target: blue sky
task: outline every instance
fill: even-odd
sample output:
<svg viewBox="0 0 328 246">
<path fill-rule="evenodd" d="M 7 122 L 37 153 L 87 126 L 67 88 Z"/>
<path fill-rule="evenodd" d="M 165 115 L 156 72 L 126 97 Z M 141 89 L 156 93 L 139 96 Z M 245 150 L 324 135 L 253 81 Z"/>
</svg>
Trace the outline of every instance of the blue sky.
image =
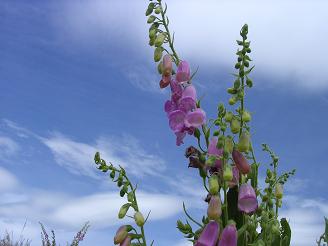
<svg viewBox="0 0 328 246">
<path fill-rule="evenodd" d="M 110 245 L 114 233 L 121 222 L 117 218 L 117 211 L 124 200 L 119 197 L 117 189 L 106 176 L 98 172 L 93 163 L 94 152 L 100 150 L 107 160 L 126 167 L 133 181 L 138 182 L 143 212 L 152 211 L 150 222 L 146 228 L 147 237 L 155 240 L 156 245 L 187 245 L 175 227 L 176 219 L 183 218 L 181 201 L 186 201 L 191 212 L 198 217 L 207 210 L 202 199 L 205 195 L 194 170 L 187 169 L 188 162 L 184 157 L 184 148 L 195 142 L 190 137 L 182 147 L 175 147 L 175 138 L 169 128 L 163 105 L 169 94 L 158 88 L 159 77 L 152 61 L 152 48 L 148 47 L 146 18 L 144 14 L 147 1 L 22 1 L 4 1 L 0 2 L 0 199 L 0 234 L 7 229 L 19 235 L 26 219 L 27 225 L 22 234 L 34 241 L 33 245 L 39 244 L 40 229 L 37 222 L 42 221 L 48 229 L 55 229 L 61 242 L 69 241 L 86 220 L 92 223 L 83 245 Z M 217 103 L 228 99 L 225 89 L 232 83 L 235 43 L 240 28 L 246 21 L 249 25 L 255 67 L 253 74 L 255 87 L 247 94 L 247 107 L 253 113 L 252 134 L 258 159 L 265 165 L 269 158 L 261 152 L 260 143 L 268 143 L 280 157 L 282 171 L 297 168 L 296 176 L 287 184 L 285 202 L 282 213 L 290 219 L 293 231 L 293 245 L 312 245 L 323 230 L 323 216 L 328 216 L 326 174 L 328 170 L 326 156 L 327 147 L 328 73 L 324 66 L 328 51 L 325 41 L 328 37 L 326 9 L 328 5 L 325 1 L 271 1 L 264 3 L 254 0 L 245 5 L 243 1 L 170 1 L 168 13 L 176 36 L 176 46 L 180 56 L 189 61 L 193 70 L 200 66 L 194 82 L 199 95 L 204 95 L 203 107 L 209 117 L 214 117 Z"/>
</svg>

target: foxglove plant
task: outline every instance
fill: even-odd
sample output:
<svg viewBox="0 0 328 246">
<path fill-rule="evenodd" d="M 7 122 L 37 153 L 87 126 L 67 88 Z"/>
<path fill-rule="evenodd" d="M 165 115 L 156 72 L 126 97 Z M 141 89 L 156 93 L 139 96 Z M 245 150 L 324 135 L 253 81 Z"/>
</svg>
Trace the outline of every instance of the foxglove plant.
<svg viewBox="0 0 328 246">
<path fill-rule="evenodd" d="M 209 204 L 207 211 L 200 221 L 192 217 L 187 211 L 183 202 L 183 209 L 187 217 L 186 223 L 177 220 L 177 228 L 190 241 L 197 246 L 244 246 L 248 245 L 259 246 L 264 245 L 285 246 L 290 245 L 291 231 L 286 218 L 279 219 L 278 211 L 282 205 L 283 187 L 290 176 L 294 175 L 295 170 L 278 175 L 278 168 L 279 159 L 266 143 L 262 145 L 264 151 L 270 155 L 272 161 L 266 171 L 265 183 L 266 187 L 262 190 L 258 185 L 258 173 L 260 164 L 256 159 L 252 142 L 251 119 L 251 114 L 246 108 L 245 96 L 248 89 L 252 88 L 253 84 L 250 74 L 254 67 L 250 65 L 251 60 L 250 55 L 251 51 L 247 23 L 242 27 L 240 33 L 241 39 L 236 41 L 238 46 L 233 85 L 226 91 L 231 95 L 226 108 L 222 102 L 217 106 L 217 115 L 213 118 L 209 118 L 201 107 L 196 88 L 192 82 L 197 70 L 192 73 L 188 61 L 179 58 L 174 46 L 174 38 L 169 29 L 169 20 L 167 16 L 167 5 L 163 6 L 162 0 L 151 0 L 145 13 L 148 18 L 147 23 L 150 24 L 149 33 L 149 45 L 154 47 L 154 61 L 158 64 L 157 68 L 160 75 L 159 84 L 160 89 L 170 88 L 170 96 L 164 104 L 164 110 L 167 116 L 169 128 L 173 131 L 176 139 L 176 145 L 181 146 L 187 134 L 195 138 L 197 146 L 186 147 L 185 155 L 189 162 L 189 167 L 198 170 L 203 184 L 206 197 L 205 202 Z M 100 154 L 96 153 L 95 162 L 100 170 L 104 172 L 110 171 L 110 176 L 120 189 L 121 197 L 127 196 L 128 202 L 121 207 L 118 218 L 129 217 L 134 219 L 137 228 L 131 225 L 124 225 L 119 228 L 114 239 L 115 244 L 126 245 L 147 245 L 145 237 L 144 226 L 148 217 L 144 218 L 139 209 L 136 196 L 136 186 L 133 186 L 122 167 L 117 168 L 100 158 Z M 133 216 L 127 215 L 129 210 L 133 209 Z"/>
</svg>

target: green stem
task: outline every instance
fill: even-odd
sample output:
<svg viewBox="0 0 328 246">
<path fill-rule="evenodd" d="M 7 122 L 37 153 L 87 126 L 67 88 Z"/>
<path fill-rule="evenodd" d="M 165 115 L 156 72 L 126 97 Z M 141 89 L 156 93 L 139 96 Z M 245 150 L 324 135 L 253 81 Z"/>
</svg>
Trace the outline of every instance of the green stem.
<svg viewBox="0 0 328 246">
<path fill-rule="evenodd" d="M 183 209 L 187 217 L 196 224 L 202 228 L 203 227 L 200 223 L 195 220 L 187 213 L 184 202 L 183 203 Z"/>
<path fill-rule="evenodd" d="M 173 40 L 170 33 L 168 26 L 167 20 L 166 20 L 162 5 L 161 0 L 158 0 L 158 2 L 161 8 L 161 15 L 162 17 L 163 25 L 167 33 L 167 36 L 170 49 L 171 48 L 173 55 L 175 59 L 175 62 L 178 67 L 180 60 L 174 48 L 173 41 Z"/>
</svg>

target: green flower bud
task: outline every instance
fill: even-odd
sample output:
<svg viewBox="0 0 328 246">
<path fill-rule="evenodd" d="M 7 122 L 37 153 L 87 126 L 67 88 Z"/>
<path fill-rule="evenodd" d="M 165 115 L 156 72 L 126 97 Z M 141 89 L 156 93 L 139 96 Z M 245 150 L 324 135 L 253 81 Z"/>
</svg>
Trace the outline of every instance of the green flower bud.
<svg viewBox="0 0 328 246">
<path fill-rule="evenodd" d="M 227 91 L 229 94 L 236 94 L 237 92 L 237 90 L 235 88 L 231 87 L 232 88 L 228 88 Z"/>
<path fill-rule="evenodd" d="M 150 16 L 149 17 L 147 21 L 148 24 L 153 23 L 155 21 L 156 17 L 152 15 Z"/>
<path fill-rule="evenodd" d="M 154 61 L 157 62 L 161 60 L 162 56 L 163 48 L 161 47 L 157 47 L 154 52 Z"/>
<path fill-rule="evenodd" d="M 213 132 L 213 136 L 219 136 L 220 132 L 216 130 L 216 131 Z"/>
<path fill-rule="evenodd" d="M 127 198 L 129 202 L 133 202 L 134 198 L 134 196 L 133 192 L 132 192 L 128 193 L 128 194 Z"/>
<path fill-rule="evenodd" d="M 234 87 L 236 90 L 239 89 L 241 82 L 240 84 L 240 79 L 236 79 L 234 82 Z"/>
<path fill-rule="evenodd" d="M 161 7 L 159 5 L 155 10 L 156 15 L 157 14 L 160 14 L 161 12 Z"/>
<path fill-rule="evenodd" d="M 160 74 L 162 74 L 163 68 L 163 62 L 161 61 L 158 65 L 157 67 L 159 75 Z"/>
<path fill-rule="evenodd" d="M 233 117 L 233 113 L 229 111 L 230 112 L 227 112 L 224 119 L 226 120 L 224 121 L 230 122 L 231 122 L 231 121 Z"/>
<path fill-rule="evenodd" d="M 113 180 L 115 177 L 115 171 L 114 170 L 110 173 L 110 176 Z"/>
<path fill-rule="evenodd" d="M 145 14 L 147 16 L 149 16 L 153 11 L 155 4 L 151 2 L 152 3 L 149 3 L 148 7 Z"/>
<path fill-rule="evenodd" d="M 159 33 L 161 34 L 158 34 L 156 38 L 154 43 L 155 45 L 155 47 L 159 47 L 162 46 L 162 45 L 164 42 L 166 35 L 163 33 Z"/>
<path fill-rule="evenodd" d="M 223 147 L 224 145 L 225 138 L 222 134 L 220 137 L 219 135 L 218 141 L 216 147 L 219 149 Z"/>
<path fill-rule="evenodd" d="M 247 78 L 246 83 L 246 84 L 250 89 L 253 85 L 253 83 L 251 79 Z"/>
<path fill-rule="evenodd" d="M 240 63 L 236 63 L 235 66 L 236 69 L 239 69 L 240 67 Z"/>
<path fill-rule="evenodd" d="M 149 32 L 149 38 L 151 39 L 155 38 L 157 33 L 157 29 L 151 29 Z"/>
<path fill-rule="evenodd" d="M 241 62 L 242 61 L 242 57 L 240 55 L 238 58 L 238 62 Z"/>
<path fill-rule="evenodd" d="M 154 44 L 155 39 L 150 39 L 149 41 L 149 45 L 151 46 L 155 45 Z"/>
<path fill-rule="evenodd" d="M 242 115 L 242 118 L 244 122 L 249 122 L 251 120 L 251 116 L 249 112 L 248 111 L 244 111 Z"/>
<path fill-rule="evenodd" d="M 218 178 L 216 175 L 212 175 L 209 179 L 209 190 L 212 195 L 217 195 L 219 191 L 219 187 Z"/>
<path fill-rule="evenodd" d="M 244 65 L 245 67 L 249 67 L 249 62 L 248 61 L 244 61 Z"/>
<path fill-rule="evenodd" d="M 238 119 L 234 118 L 233 118 L 230 124 L 231 131 L 233 134 L 237 134 L 240 130 L 240 123 Z"/>
<path fill-rule="evenodd" d="M 249 149 L 250 143 L 249 139 L 250 137 L 248 132 L 242 132 L 241 137 L 240 135 L 238 146 L 238 150 L 241 152 L 247 152 Z"/>
<path fill-rule="evenodd" d="M 223 175 L 224 181 L 231 181 L 233 177 L 233 175 L 232 170 L 230 165 L 226 165 L 225 169 L 224 170 Z"/>
<path fill-rule="evenodd" d="M 246 52 L 249 53 L 251 53 L 251 49 L 249 48 L 247 48 Z"/>
<path fill-rule="evenodd" d="M 283 185 L 279 183 L 278 183 L 275 188 L 275 195 L 277 199 L 282 199 L 283 195 Z"/>
<path fill-rule="evenodd" d="M 144 225 L 145 221 L 143 216 L 141 212 L 137 211 L 134 216 L 135 221 L 138 226 L 141 227 Z"/>
<path fill-rule="evenodd" d="M 233 141 L 231 136 L 227 136 L 229 137 L 226 137 L 225 142 L 225 151 L 229 152 L 227 153 L 232 153 L 233 149 Z"/>
<path fill-rule="evenodd" d="M 118 218 L 120 219 L 124 218 L 129 209 L 131 205 L 130 203 L 127 203 L 123 205 L 120 209 L 118 214 Z"/>
<path fill-rule="evenodd" d="M 243 91 L 239 91 L 237 95 L 237 98 L 240 100 L 242 100 L 244 96 L 244 92 Z"/>
<path fill-rule="evenodd" d="M 234 105 L 237 101 L 236 97 L 231 97 L 229 100 L 229 104 L 232 105 Z"/>
</svg>

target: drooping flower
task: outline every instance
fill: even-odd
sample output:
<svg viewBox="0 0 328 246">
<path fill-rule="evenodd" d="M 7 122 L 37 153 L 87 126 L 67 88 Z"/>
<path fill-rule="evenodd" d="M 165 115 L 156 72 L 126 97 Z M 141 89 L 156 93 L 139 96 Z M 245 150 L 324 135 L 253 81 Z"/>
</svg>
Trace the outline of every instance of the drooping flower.
<svg viewBox="0 0 328 246">
<path fill-rule="evenodd" d="M 172 93 L 171 97 L 172 101 L 176 102 L 177 103 L 182 96 L 183 89 L 182 88 L 180 84 L 175 80 L 171 80 L 170 84 L 171 88 L 171 93 Z"/>
<path fill-rule="evenodd" d="M 122 246 L 130 246 L 131 244 L 131 238 L 128 236 L 127 236 L 124 241 L 119 245 Z"/>
<path fill-rule="evenodd" d="M 187 61 L 180 61 L 180 62 L 177 69 L 176 78 L 177 82 L 182 83 L 187 82 L 190 78 L 190 69 L 189 65 Z"/>
<path fill-rule="evenodd" d="M 205 227 L 196 243 L 195 244 L 194 246 L 215 246 L 216 243 L 218 238 L 219 232 L 219 226 L 217 222 L 215 221 L 210 221 Z"/>
<path fill-rule="evenodd" d="M 183 140 L 186 135 L 186 132 L 182 131 L 177 131 L 179 132 L 175 132 L 176 138 L 176 145 L 179 146 L 184 143 Z"/>
<path fill-rule="evenodd" d="M 124 224 L 124 226 L 119 227 L 119 229 L 118 229 L 114 238 L 114 244 L 118 244 L 122 243 L 127 236 L 128 234 L 127 228 Z"/>
<path fill-rule="evenodd" d="M 233 150 L 232 155 L 234 161 L 237 167 L 242 174 L 245 174 L 249 173 L 251 168 L 246 159 L 238 150 Z"/>
<path fill-rule="evenodd" d="M 162 78 L 160 82 L 160 88 L 164 88 L 168 86 L 169 85 L 171 81 L 172 67 L 172 60 L 170 55 L 166 54 L 163 58 L 162 65 Z"/>
<path fill-rule="evenodd" d="M 258 203 L 255 192 L 252 186 L 251 185 L 246 183 L 247 184 L 242 184 L 239 189 L 238 200 L 238 206 L 239 210 L 248 214 L 254 212 L 258 207 Z"/>
<path fill-rule="evenodd" d="M 221 205 L 221 201 L 219 196 L 215 195 L 210 197 L 212 198 L 210 199 L 207 211 L 208 218 L 213 220 L 217 220 L 221 215 L 222 214 Z"/>
<path fill-rule="evenodd" d="M 235 225 L 231 224 L 229 225 L 227 225 L 222 232 L 220 240 L 218 244 L 218 246 L 237 246 L 237 230 Z"/>
<path fill-rule="evenodd" d="M 185 119 L 185 123 L 186 127 L 193 127 L 197 128 L 201 126 L 205 123 L 206 118 L 206 114 L 205 113 L 202 109 L 198 108 L 197 109 L 188 113 L 187 114 Z"/>
</svg>

